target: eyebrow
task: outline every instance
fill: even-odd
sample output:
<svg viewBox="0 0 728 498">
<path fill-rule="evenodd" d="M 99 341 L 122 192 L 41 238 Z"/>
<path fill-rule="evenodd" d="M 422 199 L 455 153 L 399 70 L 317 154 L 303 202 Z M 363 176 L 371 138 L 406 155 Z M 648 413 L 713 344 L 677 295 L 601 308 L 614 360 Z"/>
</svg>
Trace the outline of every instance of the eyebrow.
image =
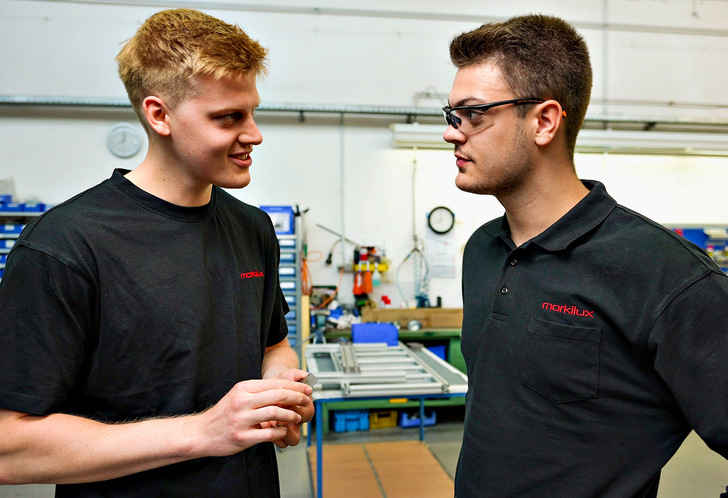
<svg viewBox="0 0 728 498">
<path fill-rule="evenodd" d="M 458 100 L 455 104 L 450 104 L 448 100 L 448 105 L 451 107 L 459 107 L 465 105 L 473 105 L 484 104 L 488 103 L 482 100 L 482 99 L 470 96 Z"/>
</svg>

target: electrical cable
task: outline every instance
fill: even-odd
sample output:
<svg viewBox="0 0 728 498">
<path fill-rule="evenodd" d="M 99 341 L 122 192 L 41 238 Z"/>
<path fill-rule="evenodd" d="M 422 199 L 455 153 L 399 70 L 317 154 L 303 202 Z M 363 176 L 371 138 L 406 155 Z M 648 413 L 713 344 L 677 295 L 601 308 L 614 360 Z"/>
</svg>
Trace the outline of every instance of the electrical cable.
<svg viewBox="0 0 728 498">
<path fill-rule="evenodd" d="M 409 302 L 402 289 L 400 274 L 401 270 L 409 259 L 412 257 L 414 286 L 414 296 L 418 303 L 418 308 L 422 304 L 429 304 L 429 267 L 425 258 L 422 252 L 419 248 L 415 247 L 410 251 L 397 268 L 396 273 L 396 285 L 404 303 Z"/>
<path fill-rule="evenodd" d="M 301 291 L 302 295 L 306 295 L 310 296 L 312 291 L 313 284 L 311 275 L 308 266 L 308 262 L 318 262 L 323 258 L 323 254 L 319 251 L 312 251 L 307 255 L 316 254 L 320 255 L 318 259 L 312 260 L 308 257 L 302 252 L 300 257 L 301 259 L 300 271 L 301 273 Z"/>
<path fill-rule="evenodd" d="M 413 147 L 413 159 L 412 184 L 411 188 L 412 192 L 412 228 L 414 247 L 407 255 L 397 268 L 395 280 L 397 288 L 405 304 L 408 301 L 401 287 L 400 271 L 407 261 L 412 257 L 413 268 L 414 292 L 418 307 L 424 307 L 429 306 L 429 267 L 420 247 L 420 242 L 417 235 L 415 210 L 416 206 L 415 198 L 416 192 L 416 187 L 415 183 L 417 166 L 417 147 Z"/>
</svg>

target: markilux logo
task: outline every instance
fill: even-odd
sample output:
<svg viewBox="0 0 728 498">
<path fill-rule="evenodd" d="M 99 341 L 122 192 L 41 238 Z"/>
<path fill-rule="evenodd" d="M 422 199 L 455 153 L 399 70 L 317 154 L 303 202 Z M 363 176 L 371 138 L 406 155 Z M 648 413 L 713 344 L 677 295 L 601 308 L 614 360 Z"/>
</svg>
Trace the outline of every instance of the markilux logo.
<svg viewBox="0 0 728 498">
<path fill-rule="evenodd" d="M 594 318 L 594 311 L 580 310 L 577 306 L 557 305 L 553 304 L 544 302 L 541 309 L 544 309 L 557 312 L 562 313 L 579 316 L 588 317 Z"/>
<path fill-rule="evenodd" d="M 242 279 L 255 278 L 259 278 L 264 277 L 264 273 L 263 272 L 255 271 L 250 271 L 252 272 L 242 273 L 240 274 L 240 278 Z"/>
</svg>

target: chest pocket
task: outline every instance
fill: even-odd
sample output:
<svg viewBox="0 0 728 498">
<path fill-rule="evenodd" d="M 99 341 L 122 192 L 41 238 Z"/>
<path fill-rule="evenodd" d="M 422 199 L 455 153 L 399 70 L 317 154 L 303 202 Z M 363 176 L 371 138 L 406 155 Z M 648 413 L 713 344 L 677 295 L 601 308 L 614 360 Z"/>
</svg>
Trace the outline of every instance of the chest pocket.
<svg viewBox="0 0 728 498">
<path fill-rule="evenodd" d="M 598 386 L 601 333 L 601 329 L 597 328 L 563 325 L 532 318 L 528 326 L 522 366 L 522 383 L 546 398 L 556 403 L 572 402 L 598 397 Z"/>
</svg>

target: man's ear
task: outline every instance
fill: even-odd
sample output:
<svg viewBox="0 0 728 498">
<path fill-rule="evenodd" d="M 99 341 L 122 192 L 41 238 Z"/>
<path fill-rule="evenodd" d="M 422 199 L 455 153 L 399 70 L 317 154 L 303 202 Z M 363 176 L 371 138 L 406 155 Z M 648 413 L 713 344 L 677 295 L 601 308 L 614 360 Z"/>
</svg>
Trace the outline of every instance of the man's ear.
<svg viewBox="0 0 728 498">
<path fill-rule="evenodd" d="M 147 96 L 142 103 L 142 109 L 150 129 L 162 136 L 167 136 L 171 134 L 168 110 L 163 100 L 156 96 Z"/>
<path fill-rule="evenodd" d="M 537 145 L 546 145 L 552 142 L 560 129 L 562 128 L 562 122 L 565 116 L 565 113 L 558 102 L 554 100 L 549 100 L 541 104 L 537 105 L 536 109 L 537 126 L 536 128 L 535 141 Z"/>
</svg>

